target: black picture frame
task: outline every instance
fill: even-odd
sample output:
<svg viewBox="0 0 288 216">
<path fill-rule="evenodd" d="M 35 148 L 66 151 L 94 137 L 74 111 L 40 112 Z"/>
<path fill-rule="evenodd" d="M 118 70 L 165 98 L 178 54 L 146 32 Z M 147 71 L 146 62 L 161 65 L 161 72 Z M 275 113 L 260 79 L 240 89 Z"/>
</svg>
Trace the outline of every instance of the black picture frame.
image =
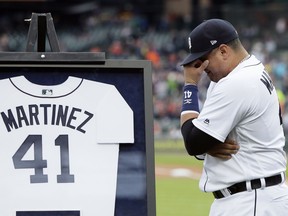
<svg viewBox="0 0 288 216">
<path fill-rule="evenodd" d="M 105 53 L 76 53 L 54 52 L 2 52 L 0 55 L 0 79 L 9 78 L 13 76 L 24 75 L 27 79 L 38 84 L 56 84 L 71 75 L 87 79 L 90 79 L 115 85 L 118 90 L 132 109 L 134 114 L 134 133 L 135 141 L 134 145 L 120 145 L 117 185 L 117 193 L 115 203 L 115 216 L 156 216 L 155 182 L 154 142 L 153 125 L 152 77 L 151 61 L 143 60 L 123 60 L 117 59 L 113 60 L 105 59 Z M 22 212 L 16 216 L 32 216 L 37 215 L 27 212 Z M 59 212 L 53 212 L 48 216 L 67 216 Z M 133 186 L 137 194 L 141 192 L 142 196 L 133 194 Z M 129 167 L 132 163 L 135 166 Z M 139 156 L 135 160 L 135 155 Z"/>
</svg>

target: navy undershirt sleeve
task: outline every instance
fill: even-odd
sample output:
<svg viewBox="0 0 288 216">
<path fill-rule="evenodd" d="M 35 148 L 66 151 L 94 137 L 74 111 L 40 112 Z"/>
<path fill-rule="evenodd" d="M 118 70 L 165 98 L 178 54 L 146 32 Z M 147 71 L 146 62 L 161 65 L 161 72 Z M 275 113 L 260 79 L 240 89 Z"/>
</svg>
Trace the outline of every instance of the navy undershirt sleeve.
<svg viewBox="0 0 288 216">
<path fill-rule="evenodd" d="M 187 151 L 189 155 L 193 155 L 193 156 L 202 154 L 206 153 L 214 146 L 223 142 L 221 142 L 208 134 L 195 127 L 193 123 L 192 124 L 192 119 L 190 119 L 183 124 L 181 128 L 181 131 L 183 138 L 186 150 Z"/>
</svg>

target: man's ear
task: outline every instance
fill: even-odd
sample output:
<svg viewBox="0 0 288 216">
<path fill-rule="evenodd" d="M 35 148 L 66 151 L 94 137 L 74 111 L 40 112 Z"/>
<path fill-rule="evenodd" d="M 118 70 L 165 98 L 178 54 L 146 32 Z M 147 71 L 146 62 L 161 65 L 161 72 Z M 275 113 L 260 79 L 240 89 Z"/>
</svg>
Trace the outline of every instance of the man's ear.
<svg viewBox="0 0 288 216">
<path fill-rule="evenodd" d="M 222 57 L 226 59 L 228 57 L 229 53 L 229 46 L 228 46 L 225 44 L 221 44 L 219 47 L 220 52 L 222 56 Z"/>
</svg>

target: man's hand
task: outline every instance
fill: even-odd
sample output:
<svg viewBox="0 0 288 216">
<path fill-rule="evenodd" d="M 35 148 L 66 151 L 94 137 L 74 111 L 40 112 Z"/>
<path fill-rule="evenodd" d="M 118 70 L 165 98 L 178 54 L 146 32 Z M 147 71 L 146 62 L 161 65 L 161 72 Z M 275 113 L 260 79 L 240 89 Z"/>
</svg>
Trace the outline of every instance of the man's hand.
<svg viewBox="0 0 288 216">
<path fill-rule="evenodd" d="M 183 66 L 184 70 L 184 78 L 185 84 L 190 84 L 197 85 L 201 77 L 201 75 L 208 65 L 210 61 L 206 60 L 203 62 L 200 60 L 196 60 L 192 62 Z"/>
<path fill-rule="evenodd" d="M 192 62 L 183 66 L 184 70 L 184 77 L 185 85 L 197 85 L 201 77 L 201 75 L 208 65 L 210 61 L 206 60 L 203 62 L 200 60 L 196 60 Z M 188 112 L 190 113 L 181 114 L 180 123 L 182 127 L 183 123 L 190 119 L 196 118 L 198 117 L 198 113 L 192 112 Z"/>
<path fill-rule="evenodd" d="M 224 143 L 216 145 L 207 153 L 210 155 L 214 157 L 216 157 L 220 159 L 227 160 L 231 159 L 233 154 L 236 154 L 240 148 L 240 147 L 235 141 L 227 139 Z"/>
</svg>

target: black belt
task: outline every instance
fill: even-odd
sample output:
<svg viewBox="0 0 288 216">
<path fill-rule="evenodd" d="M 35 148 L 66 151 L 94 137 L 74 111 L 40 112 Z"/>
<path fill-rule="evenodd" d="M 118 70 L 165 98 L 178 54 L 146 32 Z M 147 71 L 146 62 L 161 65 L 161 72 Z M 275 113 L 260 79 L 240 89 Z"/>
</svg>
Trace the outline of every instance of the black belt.
<svg viewBox="0 0 288 216">
<path fill-rule="evenodd" d="M 242 181 L 244 182 L 237 183 L 225 189 L 225 193 L 222 192 L 223 190 L 214 191 L 213 194 L 216 199 L 218 199 L 228 196 L 224 194 L 227 193 L 229 194 L 227 195 L 232 195 L 240 192 L 247 191 L 246 182 L 247 181 Z M 273 186 L 281 183 L 282 182 L 282 178 L 281 174 L 280 174 L 273 176 L 264 178 L 266 185 L 266 187 Z M 252 189 L 256 189 L 261 188 L 261 180 L 259 179 L 252 179 L 254 180 L 250 180 L 251 186 Z"/>
</svg>

